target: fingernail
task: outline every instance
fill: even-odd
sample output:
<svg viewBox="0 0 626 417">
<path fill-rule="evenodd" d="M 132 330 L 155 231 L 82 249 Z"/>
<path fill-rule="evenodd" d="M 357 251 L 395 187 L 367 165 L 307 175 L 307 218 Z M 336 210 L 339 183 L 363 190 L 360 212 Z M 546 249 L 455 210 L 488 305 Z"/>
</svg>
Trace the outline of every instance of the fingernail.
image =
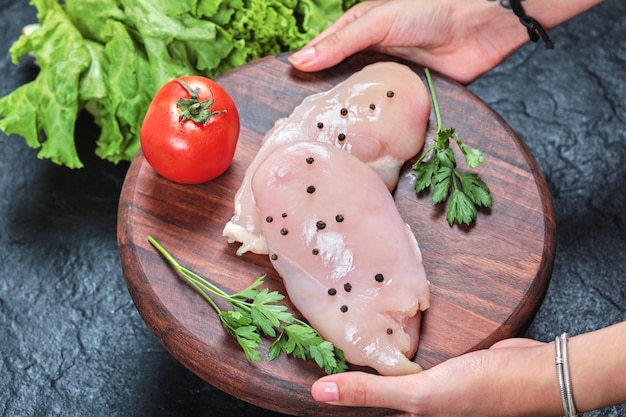
<svg viewBox="0 0 626 417">
<path fill-rule="evenodd" d="M 338 392 L 338 385 L 334 382 L 322 382 L 317 385 L 315 391 L 315 400 L 322 402 L 333 402 L 338 401 L 339 397 Z"/>
<path fill-rule="evenodd" d="M 313 59 L 315 55 L 315 49 L 312 47 L 306 47 L 301 50 L 296 52 L 289 57 L 289 60 L 296 65 L 305 64 Z"/>
</svg>

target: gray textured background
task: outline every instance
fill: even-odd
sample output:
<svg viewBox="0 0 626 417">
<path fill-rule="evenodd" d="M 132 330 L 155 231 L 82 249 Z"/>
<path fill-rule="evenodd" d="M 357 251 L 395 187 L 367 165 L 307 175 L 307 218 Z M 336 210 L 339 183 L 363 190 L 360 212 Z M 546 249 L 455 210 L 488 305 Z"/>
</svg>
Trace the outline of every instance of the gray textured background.
<svg viewBox="0 0 626 417">
<path fill-rule="evenodd" d="M 260 416 L 279 416 L 234 399 L 206 384 L 175 361 L 155 340 L 137 313 L 127 291 L 119 263 L 116 238 L 117 203 L 127 164 L 116 166 L 91 157 L 94 137 L 88 134 L 79 144 L 86 168 L 74 172 L 37 159 L 35 150 L 29 149 L 21 138 L 0 135 L 0 357 L 0 416 Z M 496 69 L 475 82 L 469 88 L 499 112 L 526 141 L 543 169 L 554 199 L 558 230 L 557 254 L 552 280 L 545 301 L 526 335 L 546 342 L 565 330 L 574 335 L 626 320 L 626 136 L 624 132 L 626 96 L 626 1 L 610 0 L 551 32 L 557 48 L 549 52 L 540 44 L 529 44 Z M 36 69 L 27 62 L 12 66 L 7 52 L 24 24 L 35 21 L 35 11 L 23 0 L 0 0 L 0 96 L 35 77 Z M 626 405 L 590 413 L 592 417 L 626 416 Z M 93 131 L 89 118 L 80 121 L 80 132 Z"/>
</svg>

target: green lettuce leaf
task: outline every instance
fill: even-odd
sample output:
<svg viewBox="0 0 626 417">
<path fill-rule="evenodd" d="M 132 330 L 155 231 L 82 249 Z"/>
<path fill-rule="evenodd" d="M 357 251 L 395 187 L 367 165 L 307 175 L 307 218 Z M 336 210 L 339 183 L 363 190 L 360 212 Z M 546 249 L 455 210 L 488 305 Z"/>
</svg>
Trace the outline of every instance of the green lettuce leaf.
<svg viewBox="0 0 626 417">
<path fill-rule="evenodd" d="M 91 55 L 80 33 L 72 24 L 57 2 L 52 0 L 36 0 L 33 2 L 39 9 L 38 17 L 43 25 L 30 35 L 20 37 L 10 50 L 14 64 L 31 51 L 36 51 L 37 61 L 41 70 L 35 80 L 18 88 L 12 93 L 0 99 L 0 128 L 7 134 L 17 134 L 23 136 L 29 146 L 40 149 L 38 157 L 51 159 L 54 163 L 66 165 L 72 168 L 82 167 L 74 143 L 75 124 L 80 107 L 78 100 L 79 87 L 81 75 L 91 65 Z"/>
</svg>

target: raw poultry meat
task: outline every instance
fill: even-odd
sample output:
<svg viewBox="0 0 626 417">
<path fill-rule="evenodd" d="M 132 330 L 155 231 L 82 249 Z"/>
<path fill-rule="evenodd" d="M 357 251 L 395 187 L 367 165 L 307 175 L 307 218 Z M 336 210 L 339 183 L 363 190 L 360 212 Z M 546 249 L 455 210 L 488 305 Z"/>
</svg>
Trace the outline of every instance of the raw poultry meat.
<svg viewBox="0 0 626 417">
<path fill-rule="evenodd" d="M 372 367 L 384 375 L 398 375 L 420 371 L 420 366 L 410 360 L 416 352 L 419 336 L 421 312 L 429 307 L 429 288 L 416 238 L 399 214 L 392 196 L 382 179 L 371 169 L 354 156 L 326 142 L 293 142 L 279 146 L 256 168 L 252 180 L 252 191 L 262 220 L 262 232 L 265 237 L 271 262 L 282 278 L 291 301 L 321 336 L 343 350 L 347 361 L 353 364 Z"/>
<path fill-rule="evenodd" d="M 289 117 L 280 119 L 265 136 L 261 147 L 247 170 L 234 202 L 234 215 L 224 228 L 223 233 L 230 243 L 241 242 L 236 254 L 241 255 L 248 251 L 267 255 L 267 247 L 261 229 L 261 222 L 250 187 L 250 181 L 259 164 L 279 146 L 285 143 L 299 141 L 317 141 L 329 143 L 352 154 L 375 170 L 384 181 L 389 190 L 393 190 L 397 183 L 400 167 L 422 148 L 430 111 L 430 98 L 424 84 L 418 75 L 407 66 L 393 62 L 379 62 L 367 66 L 330 90 L 307 97 L 293 112 Z"/>
</svg>

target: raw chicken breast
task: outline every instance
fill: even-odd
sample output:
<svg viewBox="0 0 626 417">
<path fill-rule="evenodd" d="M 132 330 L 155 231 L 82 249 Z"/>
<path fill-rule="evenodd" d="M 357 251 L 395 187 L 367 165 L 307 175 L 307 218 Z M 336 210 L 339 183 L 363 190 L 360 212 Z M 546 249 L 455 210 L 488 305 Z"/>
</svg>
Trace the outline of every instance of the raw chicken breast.
<svg viewBox="0 0 626 417">
<path fill-rule="evenodd" d="M 236 254 L 240 255 L 248 251 L 261 254 L 267 254 L 265 239 L 261 232 L 260 219 L 250 188 L 250 181 L 259 164 L 277 147 L 287 142 L 304 141 L 317 141 L 329 143 L 352 154 L 375 170 L 391 191 L 396 186 L 400 169 L 404 163 L 419 152 L 423 145 L 430 111 L 430 97 L 420 77 L 408 67 L 394 62 L 381 62 L 367 66 L 330 90 L 307 97 L 293 112 L 289 117 L 278 120 L 275 125 L 265 136 L 260 150 L 249 166 L 235 198 L 233 218 L 226 224 L 223 233 L 230 242 L 242 242 Z"/>
<path fill-rule="evenodd" d="M 384 375 L 397 375 L 418 372 L 421 368 L 411 360 L 417 349 L 422 311 L 429 307 L 429 288 L 416 239 L 399 214 L 392 196 L 382 180 L 373 170 L 353 156 L 328 143 L 318 142 L 294 142 L 277 147 L 258 167 L 252 179 L 252 189 L 262 220 L 262 231 L 265 236 L 272 264 L 283 279 L 289 298 L 320 335 L 344 351 L 346 360 L 352 364 L 371 367 Z"/>
</svg>

